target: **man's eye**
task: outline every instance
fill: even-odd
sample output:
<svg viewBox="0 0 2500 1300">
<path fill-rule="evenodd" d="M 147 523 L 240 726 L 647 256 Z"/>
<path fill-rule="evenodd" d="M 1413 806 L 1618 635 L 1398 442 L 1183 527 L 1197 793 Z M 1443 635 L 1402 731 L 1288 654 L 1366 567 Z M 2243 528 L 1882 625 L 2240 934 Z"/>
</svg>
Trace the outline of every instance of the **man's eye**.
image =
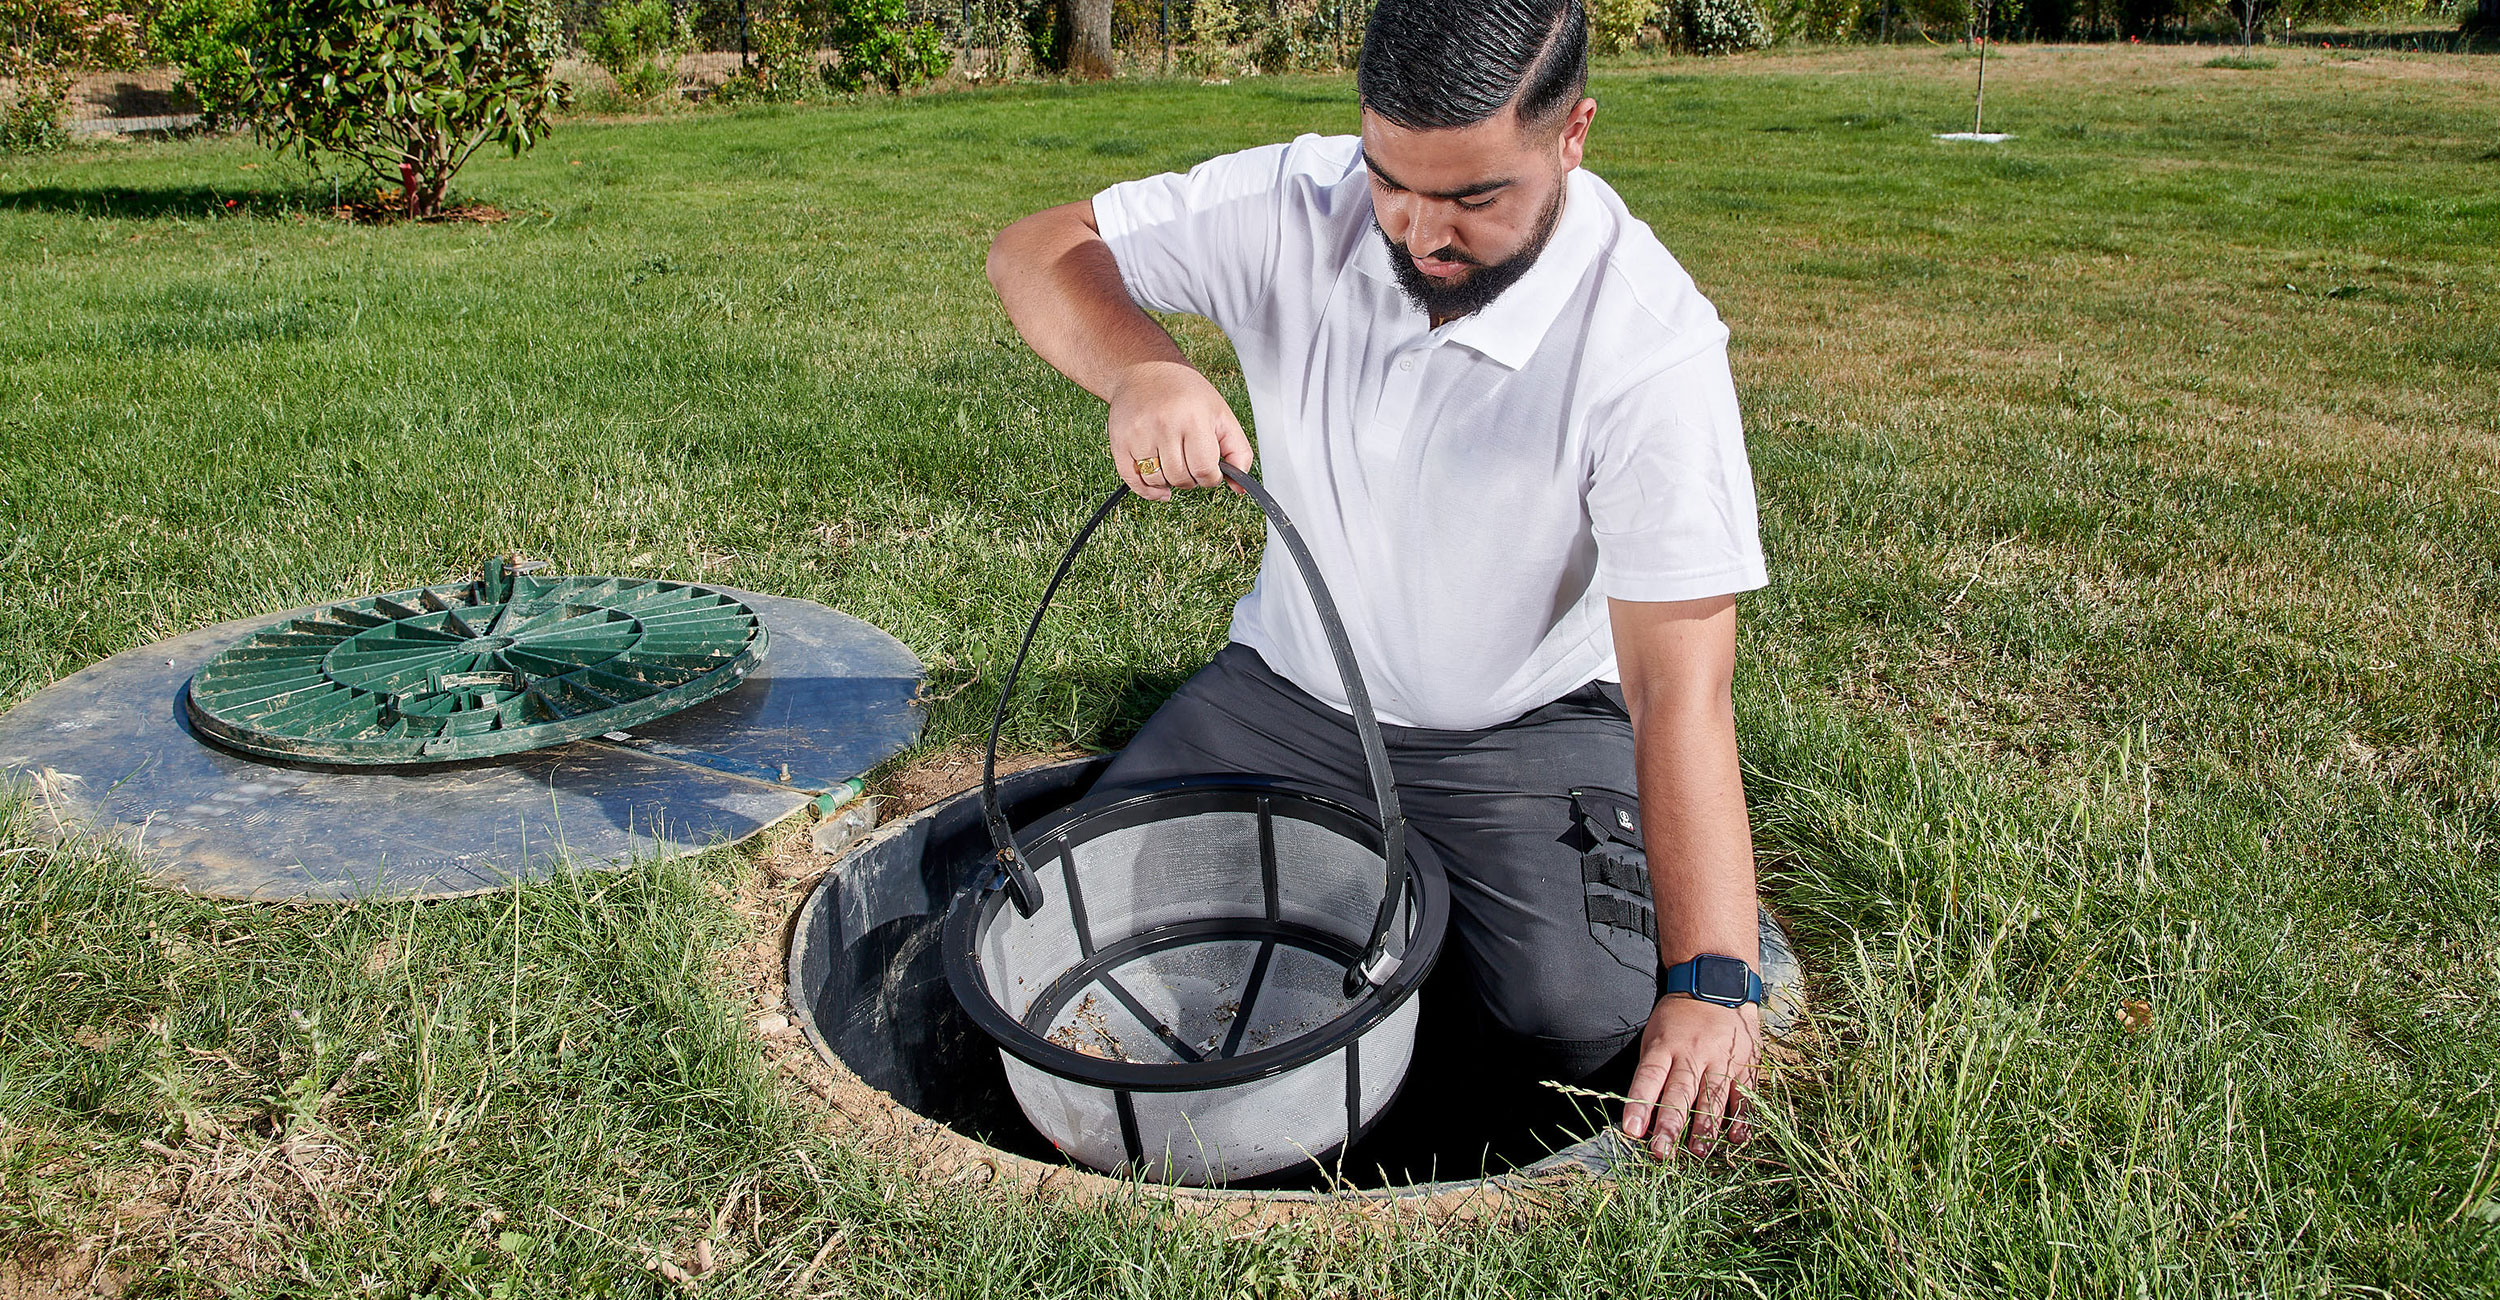
<svg viewBox="0 0 2500 1300">
<path fill-rule="evenodd" d="M 1458 201 L 1461 207 L 1470 210 L 1478 210 L 1488 207 L 1495 202 L 1495 197 L 1487 197 L 1479 199 L 1469 200 L 1463 199 Z"/>
</svg>

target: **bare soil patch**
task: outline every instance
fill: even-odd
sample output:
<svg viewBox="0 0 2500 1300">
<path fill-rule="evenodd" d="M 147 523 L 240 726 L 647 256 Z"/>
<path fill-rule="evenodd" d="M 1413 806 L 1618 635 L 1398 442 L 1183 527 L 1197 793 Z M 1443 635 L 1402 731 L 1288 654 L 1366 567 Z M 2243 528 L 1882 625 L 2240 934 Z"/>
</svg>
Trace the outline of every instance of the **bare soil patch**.
<svg viewBox="0 0 2500 1300">
<path fill-rule="evenodd" d="M 386 225 L 408 222 L 435 224 L 491 224 L 507 220 L 510 214 L 493 205 L 478 203 L 450 204 L 432 214 L 420 217 L 410 216 L 402 199 L 386 189 L 377 189 L 371 199 L 343 203 L 331 208 L 330 213 L 335 219 L 369 225 Z"/>
</svg>

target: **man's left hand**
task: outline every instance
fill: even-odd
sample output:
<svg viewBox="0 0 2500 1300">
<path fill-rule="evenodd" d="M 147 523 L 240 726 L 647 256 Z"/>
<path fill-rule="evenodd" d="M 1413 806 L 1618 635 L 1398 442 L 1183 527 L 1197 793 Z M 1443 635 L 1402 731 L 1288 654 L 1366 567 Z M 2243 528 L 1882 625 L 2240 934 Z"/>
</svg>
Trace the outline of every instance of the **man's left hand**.
<svg viewBox="0 0 2500 1300">
<path fill-rule="evenodd" d="M 1731 1145 L 1742 1143 L 1750 1134 L 1745 1093 L 1752 1087 L 1759 1055 L 1761 1020 L 1758 1005 L 1731 1008 L 1678 994 L 1660 997 L 1642 1034 L 1640 1059 L 1630 1086 L 1621 1121 L 1624 1134 L 1635 1142 L 1645 1137 L 1654 1156 L 1668 1158 L 1679 1141 L 1695 1156 L 1707 1155 L 1723 1133 Z"/>
</svg>

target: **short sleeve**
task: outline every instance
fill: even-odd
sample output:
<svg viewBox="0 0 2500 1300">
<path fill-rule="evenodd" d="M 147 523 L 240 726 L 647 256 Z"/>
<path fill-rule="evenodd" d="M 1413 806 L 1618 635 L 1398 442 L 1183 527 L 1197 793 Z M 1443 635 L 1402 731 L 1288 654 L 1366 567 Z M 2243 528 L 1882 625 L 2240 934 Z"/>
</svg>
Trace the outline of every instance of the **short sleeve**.
<svg viewBox="0 0 2500 1300">
<path fill-rule="evenodd" d="M 1280 231 L 1289 194 L 1290 145 L 1278 144 L 1209 159 L 1184 174 L 1169 173 L 1114 185 L 1092 199 L 1096 226 L 1115 257 L 1127 292 L 1142 308 L 1204 316 L 1229 329 L 1246 322 L 1274 283 Z"/>
<path fill-rule="evenodd" d="M 1722 333 L 1720 340 L 1629 385 L 1591 410 L 1591 484 L 1587 501 L 1598 554 L 1596 585 L 1609 598 L 1648 602 L 1683 601 L 1742 592 L 1766 585 L 1768 578 L 1759 538 L 1756 499 Z"/>
</svg>

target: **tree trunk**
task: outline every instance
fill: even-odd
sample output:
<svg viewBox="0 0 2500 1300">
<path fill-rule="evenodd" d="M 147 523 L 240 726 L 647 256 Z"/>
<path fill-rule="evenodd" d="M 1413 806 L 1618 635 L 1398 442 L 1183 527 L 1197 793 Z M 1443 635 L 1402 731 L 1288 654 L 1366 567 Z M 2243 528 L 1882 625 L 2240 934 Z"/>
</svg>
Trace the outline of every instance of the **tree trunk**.
<svg viewBox="0 0 2500 1300">
<path fill-rule="evenodd" d="M 2500 0 L 2480 0 L 2480 4 L 2469 18 L 2465 28 L 2469 31 L 2487 36 L 2500 36 Z"/>
<path fill-rule="evenodd" d="M 1053 42 L 1061 70 L 1072 76 L 1085 79 L 1107 78 L 1113 75 L 1111 28 L 1112 0 L 1058 0 L 1056 30 Z"/>
</svg>

